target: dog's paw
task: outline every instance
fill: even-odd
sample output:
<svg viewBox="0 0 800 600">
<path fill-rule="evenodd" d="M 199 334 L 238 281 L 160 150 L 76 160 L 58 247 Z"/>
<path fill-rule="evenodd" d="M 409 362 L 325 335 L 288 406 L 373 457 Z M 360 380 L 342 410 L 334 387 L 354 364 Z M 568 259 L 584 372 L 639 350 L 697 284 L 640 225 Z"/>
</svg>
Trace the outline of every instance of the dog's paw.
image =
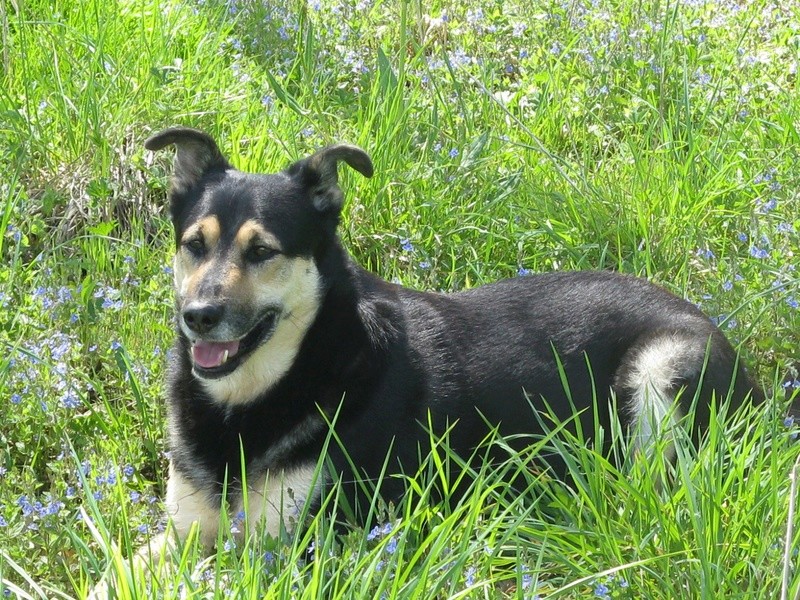
<svg viewBox="0 0 800 600">
<path fill-rule="evenodd" d="M 85 598 L 85 600 L 109 600 L 116 597 L 107 579 L 102 579 L 101 581 L 91 588 Z"/>
</svg>

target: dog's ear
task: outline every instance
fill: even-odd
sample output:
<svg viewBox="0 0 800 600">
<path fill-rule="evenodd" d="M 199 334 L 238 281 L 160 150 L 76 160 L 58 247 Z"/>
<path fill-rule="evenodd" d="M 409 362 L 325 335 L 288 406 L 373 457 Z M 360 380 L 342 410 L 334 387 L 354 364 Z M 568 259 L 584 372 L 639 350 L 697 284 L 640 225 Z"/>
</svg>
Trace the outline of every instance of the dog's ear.
<svg viewBox="0 0 800 600">
<path fill-rule="evenodd" d="M 182 127 L 172 127 L 164 130 L 148 138 L 144 144 L 146 149 L 156 151 L 173 144 L 177 147 L 173 165 L 172 184 L 173 191 L 181 193 L 186 191 L 198 183 L 205 174 L 213 170 L 222 170 L 232 168 L 220 151 L 214 139 L 206 133 L 195 129 Z"/>
<path fill-rule="evenodd" d="M 304 184 L 311 188 L 312 200 L 315 208 L 321 212 L 334 211 L 338 212 L 341 208 L 343 203 L 343 195 L 338 185 L 338 172 L 337 165 L 339 161 L 343 161 L 351 167 L 366 177 L 372 177 L 374 172 L 372 162 L 368 154 L 357 146 L 346 144 L 336 144 L 321 149 L 311 156 L 294 164 L 288 169 L 288 173 L 294 177 L 301 178 Z"/>
</svg>

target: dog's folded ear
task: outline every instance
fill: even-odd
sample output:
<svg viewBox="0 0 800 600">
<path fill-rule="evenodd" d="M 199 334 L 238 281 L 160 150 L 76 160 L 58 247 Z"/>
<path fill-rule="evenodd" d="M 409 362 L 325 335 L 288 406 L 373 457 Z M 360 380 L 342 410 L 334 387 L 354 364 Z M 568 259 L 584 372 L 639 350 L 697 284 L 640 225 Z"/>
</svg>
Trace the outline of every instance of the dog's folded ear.
<svg viewBox="0 0 800 600">
<path fill-rule="evenodd" d="M 155 134 L 147 139 L 144 144 L 146 149 L 153 151 L 161 150 L 169 145 L 176 145 L 176 152 L 173 165 L 172 184 L 173 190 L 179 193 L 184 192 L 199 182 L 204 175 L 213 170 L 224 170 L 232 167 L 222 154 L 213 138 L 204 132 L 195 129 L 182 127 L 172 127 Z"/>
<path fill-rule="evenodd" d="M 312 200 L 315 208 L 321 212 L 334 211 L 339 211 L 343 203 L 343 195 L 338 185 L 338 162 L 343 161 L 356 171 L 369 178 L 374 174 L 372 161 L 367 153 L 357 146 L 346 144 L 336 144 L 321 149 L 311 156 L 292 165 L 288 170 L 289 174 L 300 179 L 311 188 Z"/>
</svg>

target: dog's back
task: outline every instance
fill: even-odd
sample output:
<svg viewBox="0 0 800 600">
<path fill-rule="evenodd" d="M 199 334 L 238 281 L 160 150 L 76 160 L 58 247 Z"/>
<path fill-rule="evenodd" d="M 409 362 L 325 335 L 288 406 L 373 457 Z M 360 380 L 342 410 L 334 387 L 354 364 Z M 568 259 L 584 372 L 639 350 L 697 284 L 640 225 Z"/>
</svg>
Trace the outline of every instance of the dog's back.
<svg viewBox="0 0 800 600">
<path fill-rule="evenodd" d="M 363 272 L 360 276 L 371 281 L 360 289 L 381 289 L 365 297 L 381 297 L 384 327 L 392 335 L 371 362 L 378 367 L 370 374 L 378 381 L 366 399 L 349 398 L 361 408 L 357 415 L 351 415 L 338 433 L 350 457 L 340 467 L 351 461 L 372 477 L 378 475 L 388 454 L 402 466 L 415 466 L 420 449 L 428 444 L 430 427 L 436 437 L 446 433 L 451 450 L 468 457 L 494 426 L 520 450 L 545 433 L 543 425 L 575 420 L 588 439 L 598 425 L 610 431 L 612 406 L 618 407 L 620 421 L 643 446 L 691 412 L 696 435 L 705 429 L 714 397 L 720 404 L 729 397 L 732 410 L 749 397 L 757 401 L 762 395 L 741 364 L 734 349 L 712 322 L 696 307 L 641 279 L 605 272 L 577 272 L 535 275 L 504 281 L 455 294 L 421 293 L 386 284 Z M 563 462 L 557 456 L 548 461 L 558 475 L 563 475 Z M 361 314 L 369 313 L 369 307 L 360 307 Z"/>
</svg>

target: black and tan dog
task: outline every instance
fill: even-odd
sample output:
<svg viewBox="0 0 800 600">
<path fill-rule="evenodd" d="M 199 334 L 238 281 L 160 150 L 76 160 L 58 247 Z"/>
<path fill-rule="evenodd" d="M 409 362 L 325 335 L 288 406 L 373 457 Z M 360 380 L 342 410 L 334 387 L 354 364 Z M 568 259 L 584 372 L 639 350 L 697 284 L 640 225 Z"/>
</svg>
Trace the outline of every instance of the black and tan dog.
<svg viewBox="0 0 800 600">
<path fill-rule="evenodd" d="M 147 149 L 177 148 L 169 198 L 176 239 L 177 343 L 169 371 L 169 425 L 171 460 L 166 506 L 179 537 L 197 522 L 205 545 L 214 544 L 223 500 L 235 512 L 242 507 L 242 464 L 246 472 L 250 524 L 265 519 L 268 532 L 276 533 L 300 504 L 317 505 L 328 479 L 313 477 L 332 420 L 339 443 L 329 444 L 327 461 L 344 480 L 377 480 L 388 454 L 388 472 L 415 472 L 431 436 L 449 429 L 449 447 L 467 457 L 495 425 L 503 435 L 543 433 L 535 410 L 545 405 L 565 421 L 579 412 L 584 431 L 593 431 L 596 413 L 602 425 L 610 423 L 609 400 L 614 395 L 622 422 L 644 443 L 687 413 L 695 398 L 695 428 L 703 429 L 714 392 L 736 404 L 760 395 L 725 337 L 696 307 L 640 279 L 603 272 L 552 273 L 518 278 L 455 294 L 423 293 L 385 282 L 355 264 L 336 235 L 344 197 L 337 183 L 337 165 L 341 160 L 368 178 L 374 172 L 369 156 L 359 148 L 343 144 L 328 147 L 276 174 L 247 174 L 232 168 L 207 133 L 172 127 L 146 140 Z M 386 478 L 380 492 L 390 500 L 402 494 L 402 478 Z M 345 487 L 357 507 L 359 486 Z"/>
</svg>

